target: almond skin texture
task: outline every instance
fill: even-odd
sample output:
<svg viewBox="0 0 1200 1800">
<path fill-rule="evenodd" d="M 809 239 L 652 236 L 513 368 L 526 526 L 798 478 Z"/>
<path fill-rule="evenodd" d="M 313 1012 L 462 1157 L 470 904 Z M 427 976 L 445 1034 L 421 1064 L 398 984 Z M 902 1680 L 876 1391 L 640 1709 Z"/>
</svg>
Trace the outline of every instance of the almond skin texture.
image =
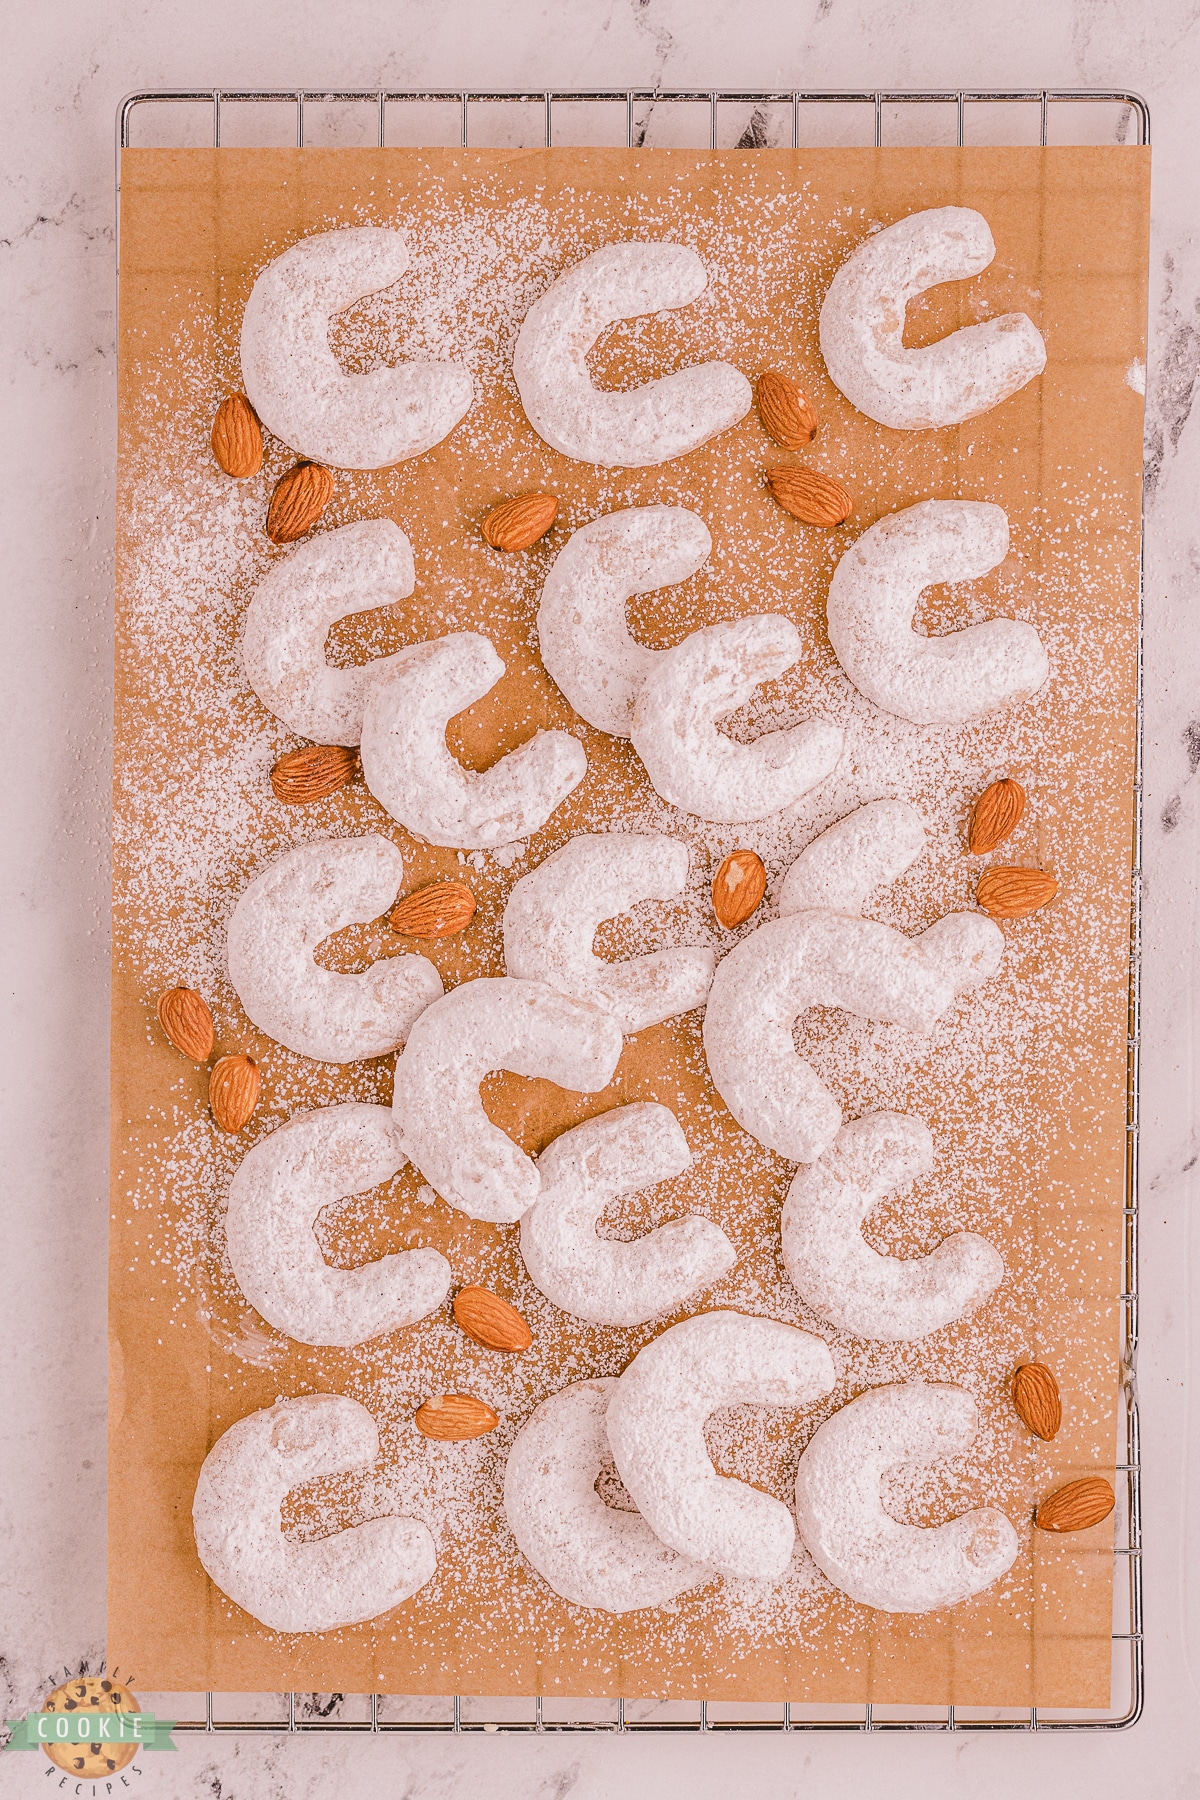
<svg viewBox="0 0 1200 1800">
<path fill-rule="evenodd" d="M 318 522 L 333 496 L 334 479 L 328 468 L 312 462 L 299 462 L 281 477 L 274 490 L 269 506 L 266 524 L 267 536 L 276 544 L 287 544 L 301 538 Z"/>
<path fill-rule="evenodd" d="M 236 393 L 223 400 L 214 420 L 211 437 L 212 452 L 217 463 L 226 474 L 238 479 L 246 479 L 258 473 L 263 461 L 263 443 L 261 426 L 256 413 L 244 394 Z"/>
<path fill-rule="evenodd" d="M 209 1087 L 209 1104 L 214 1119 L 221 1129 L 232 1134 L 240 1132 L 251 1118 L 258 1100 L 261 1082 L 259 1066 L 253 1058 L 243 1053 L 223 1057 L 212 1068 Z"/>
<path fill-rule="evenodd" d="M 1053 1440 L 1060 1428 L 1062 1419 L 1061 1398 L 1056 1380 L 1051 1370 L 1041 1363 L 1028 1363 L 1017 1368 L 1012 1376 L 1011 1395 L 1014 1408 L 1025 1425 L 1037 1436 L 1045 1441 Z"/>
<path fill-rule="evenodd" d="M 444 938 L 462 932 L 471 921 L 477 908 L 473 892 L 461 882 L 446 881 L 433 883 L 408 895 L 396 905 L 389 917 L 392 930 L 407 936 L 426 939 Z"/>
<path fill-rule="evenodd" d="M 426 1437 L 449 1441 L 467 1440 L 487 1434 L 498 1425 L 498 1416 L 487 1404 L 471 1396 L 458 1394 L 434 1395 L 420 1407 L 415 1416 L 416 1426 Z"/>
<path fill-rule="evenodd" d="M 214 1027 L 210 1010 L 200 994 L 188 987 L 177 987 L 163 994 L 158 1001 L 157 1014 L 164 1033 L 174 1046 L 197 1063 L 204 1063 L 212 1053 L 214 1038 Z"/>
<path fill-rule="evenodd" d="M 765 891 L 766 873 L 762 862 L 754 851 L 740 849 L 727 856 L 721 864 L 712 883 L 712 900 L 714 912 L 720 924 L 730 930 L 735 929 L 747 920 L 761 903 Z"/>
<path fill-rule="evenodd" d="M 270 782 L 276 798 L 288 805 L 306 804 L 328 796 L 344 787 L 355 775 L 358 765 L 358 754 L 354 749 L 341 746 L 310 745 L 287 753 L 271 769 Z"/>
<path fill-rule="evenodd" d="M 1035 1516 L 1035 1524 L 1045 1531 L 1066 1532 L 1086 1529 L 1102 1522 L 1115 1508 L 1115 1495 L 1109 1482 L 1101 1476 L 1089 1476 L 1070 1483 L 1058 1490 L 1041 1503 Z"/>
<path fill-rule="evenodd" d="M 557 515 L 558 498 L 549 494 L 531 494 L 508 500 L 493 510 L 484 521 L 482 531 L 485 541 L 493 548 L 504 551 L 522 551 L 528 549 L 550 529 Z"/>
<path fill-rule="evenodd" d="M 784 509 L 803 522 L 817 527 L 830 528 L 842 524 L 854 508 L 851 496 L 840 484 L 820 472 L 800 467 L 782 467 L 767 471 L 767 486 L 774 497 Z"/>
<path fill-rule="evenodd" d="M 795 451 L 804 448 L 814 437 L 818 422 L 817 416 L 805 394 L 791 378 L 778 371 L 766 371 L 758 380 L 755 395 L 761 422 L 768 435 L 783 447 Z"/>
<path fill-rule="evenodd" d="M 1002 867 L 988 870 L 977 885 L 976 896 L 979 905 L 995 919 L 1012 919 L 1024 917 L 1044 907 L 1054 899 L 1058 891 L 1058 882 L 1054 876 L 1045 871 L 1018 867 Z"/>
<path fill-rule="evenodd" d="M 1006 778 L 990 784 L 975 802 L 968 830 L 968 852 L 973 855 L 985 855 L 1011 834 L 1023 815 L 1026 802 L 1025 792 L 1017 781 Z"/>
<path fill-rule="evenodd" d="M 514 1354 L 526 1350 L 532 1344 L 532 1334 L 522 1315 L 510 1304 L 488 1290 L 475 1286 L 467 1286 L 460 1290 L 453 1303 L 454 1317 L 465 1334 L 485 1348 Z"/>
</svg>

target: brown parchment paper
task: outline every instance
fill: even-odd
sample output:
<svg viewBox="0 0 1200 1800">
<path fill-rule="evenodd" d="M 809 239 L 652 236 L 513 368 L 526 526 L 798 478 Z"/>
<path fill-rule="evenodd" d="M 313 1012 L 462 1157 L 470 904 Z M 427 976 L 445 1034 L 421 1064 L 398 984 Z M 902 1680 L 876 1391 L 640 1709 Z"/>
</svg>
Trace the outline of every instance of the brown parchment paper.
<svg viewBox="0 0 1200 1800">
<path fill-rule="evenodd" d="M 1120 149 L 761 152 L 133 151 L 123 155 L 115 783 L 109 1656 L 145 1689 L 567 1694 L 1100 1707 L 1109 1703 L 1113 1525 L 1052 1541 L 1028 1525 L 1037 1498 L 1073 1475 L 1112 1469 L 1116 1428 L 1129 906 L 1133 795 L 1148 152 Z M 868 1385 L 915 1376 L 962 1381 L 977 1398 L 982 1426 L 973 1453 L 898 1486 L 888 1504 L 916 1524 L 994 1502 L 1017 1523 L 1022 1549 L 1009 1577 L 973 1602 L 930 1617 L 885 1616 L 851 1604 L 798 1557 L 781 1590 L 715 1581 L 664 1609 L 614 1617 L 561 1603 L 515 1551 L 499 1502 L 505 1453 L 532 1405 L 572 1379 L 616 1372 L 666 1323 L 604 1331 L 558 1313 L 527 1282 L 513 1229 L 481 1225 L 419 1195 L 415 1171 L 322 1217 L 325 1254 L 347 1266 L 420 1242 L 439 1246 L 455 1273 L 512 1297 L 536 1332 L 526 1356 L 506 1359 L 466 1341 L 448 1312 L 349 1352 L 289 1343 L 248 1309 L 222 1260 L 221 1197 L 245 1146 L 309 1105 L 390 1098 L 391 1058 L 343 1070 L 290 1055 L 250 1027 L 223 975 L 224 920 L 249 876 L 293 842 L 380 830 L 406 850 L 406 888 L 451 875 L 473 885 L 480 911 L 465 935 L 431 946 L 396 940 L 383 920 L 340 934 L 322 954 L 340 969 L 420 948 L 447 981 L 503 972 L 498 921 L 512 881 L 579 829 L 669 829 L 693 845 L 693 882 L 677 907 L 645 907 L 600 932 L 602 953 L 622 956 L 667 941 L 732 942 L 714 926 L 705 892 L 720 855 L 745 842 L 768 861 L 770 898 L 799 847 L 860 801 L 890 792 L 912 799 L 929 825 L 927 856 L 870 910 L 911 932 L 972 899 L 981 864 L 964 854 L 970 799 L 1005 770 L 1028 787 L 1027 817 L 995 858 L 1052 868 L 1062 887 L 1052 908 L 1009 926 L 1001 975 L 959 1002 L 926 1043 L 837 1013 L 805 1021 L 799 1040 L 848 1111 L 910 1109 L 928 1121 L 939 1150 L 935 1175 L 872 1216 L 870 1241 L 912 1255 L 964 1225 L 986 1232 L 1006 1256 L 1006 1284 L 977 1316 L 909 1347 L 851 1341 L 804 1311 L 779 1261 L 778 1215 L 793 1169 L 740 1133 L 707 1082 L 697 1013 L 630 1039 L 612 1088 L 587 1098 L 505 1075 L 485 1085 L 490 1112 L 531 1152 L 580 1119 L 635 1098 L 672 1105 L 697 1156 L 694 1170 L 613 1215 L 627 1236 L 690 1208 L 721 1220 L 740 1252 L 737 1269 L 685 1311 L 730 1304 L 820 1330 L 840 1368 L 837 1390 L 803 1415 L 739 1408 L 709 1434 L 717 1465 L 789 1499 L 797 1457 L 818 1421 Z M 390 471 L 339 475 L 323 528 L 386 513 L 410 534 L 419 576 L 411 599 L 334 630 L 331 655 L 353 660 L 451 629 L 484 629 L 508 665 L 498 688 L 450 726 L 451 747 L 483 768 L 543 724 L 575 729 L 590 756 L 587 780 L 511 863 L 418 845 L 357 784 L 306 810 L 276 804 L 266 774 L 293 739 L 246 688 L 235 647 L 249 591 L 275 555 L 261 528 L 270 489 L 293 455 L 272 439 L 261 476 L 235 485 L 216 470 L 206 444 L 215 406 L 240 384 L 236 338 L 248 289 L 264 263 L 306 233 L 366 221 L 403 227 L 415 264 L 398 287 L 335 323 L 331 340 L 349 369 L 401 355 L 463 356 L 477 373 L 474 412 L 433 452 Z M 652 645 L 738 612 L 785 611 L 802 628 L 804 662 L 731 724 L 740 736 L 820 711 L 846 725 L 848 752 L 838 776 L 785 818 L 752 828 L 706 828 L 657 803 L 629 746 L 581 725 L 539 665 L 533 623 L 542 579 L 570 530 L 601 512 L 656 500 L 694 507 L 713 530 L 712 565 L 687 584 L 631 605 L 632 627 Z M 535 294 L 588 249 L 637 235 L 692 242 L 710 265 L 710 290 L 692 309 L 616 328 L 592 356 L 597 380 L 619 387 L 710 356 L 793 372 L 814 399 L 823 428 L 800 459 L 770 444 L 756 418 L 659 470 L 603 472 L 558 456 L 525 423 L 507 368 L 515 326 Z M 380 1420 L 377 1470 L 315 1484 L 290 1499 L 284 1521 L 303 1538 L 394 1509 L 425 1516 L 439 1541 L 439 1571 L 422 1594 L 376 1621 L 321 1637 L 266 1632 L 208 1582 L 194 1554 L 189 1508 L 200 1462 L 230 1423 L 286 1393 L 351 1393 Z M 1001 611 L 1032 619 L 1052 650 L 1052 680 L 1032 703 L 947 734 L 923 733 L 875 711 L 841 677 L 824 633 L 823 597 L 838 556 L 878 516 L 927 497 L 999 502 L 1012 525 L 1012 554 L 990 578 L 927 595 L 919 618 L 933 632 Z M 853 411 L 825 377 L 815 334 L 820 297 L 840 260 L 872 227 L 948 202 L 978 207 L 993 227 L 997 259 L 977 280 L 935 289 L 909 310 L 909 343 L 1016 308 L 1040 324 L 1050 353 L 1045 376 L 981 419 L 945 432 L 892 433 Z M 214 1005 L 219 1053 L 245 1047 L 262 1060 L 263 1101 L 241 1140 L 224 1139 L 207 1118 L 206 1081 L 157 1030 L 156 995 L 183 980 Z M 826 534 L 796 524 L 763 492 L 763 469 L 799 459 L 842 479 L 856 499 L 848 525 Z M 501 496 L 536 488 L 561 496 L 559 525 L 532 553 L 505 558 L 482 545 L 478 523 Z M 1005 1395 L 1012 1364 L 1036 1354 L 1056 1367 L 1065 1396 L 1063 1432 L 1044 1446 L 1018 1424 Z M 414 1407 L 437 1391 L 478 1392 L 502 1415 L 497 1432 L 469 1445 L 430 1445 L 411 1426 Z"/>
</svg>

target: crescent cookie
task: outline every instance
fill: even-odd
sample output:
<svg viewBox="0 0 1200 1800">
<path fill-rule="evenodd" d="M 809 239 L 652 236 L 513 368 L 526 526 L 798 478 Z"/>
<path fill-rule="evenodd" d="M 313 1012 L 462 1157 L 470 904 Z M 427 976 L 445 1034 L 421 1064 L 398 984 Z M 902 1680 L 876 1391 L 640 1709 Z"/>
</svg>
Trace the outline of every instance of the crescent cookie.
<svg viewBox="0 0 1200 1800">
<path fill-rule="evenodd" d="M 330 667 L 325 652 L 329 629 L 337 620 L 396 602 L 412 593 L 415 581 L 411 547 L 405 533 L 389 519 L 378 518 L 347 525 L 308 540 L 271 565 L 249 600 L 240 648 L 247 679 L 264 706 L 299 735 L 319 743 L 353 746 L 359 743 L 367 687 L 381 670 L 402 665 L 408 650 L 347 668 Z"/>
<path fill-rule="evenodd" d="M 246 305 L 241 332 L 241 365 L 247 395 L 265 426 L 301 456 L 347 469 L 381 469 L 423 453 L 446 436 L 469 410 L 474 384 L 465 366 L 451 362 L 413 361 L 357 375 L 344 374 L 329 345 L 330 318 L 397 281 L 408 268 L 409 252 L 403 235 L 394 230 L 369 226 L 345 228 L 306 237 L 275 259 L 259 274 Z"/>
<path fill-rule="evenodd" d="M 595 1093 L 609 1085 L 623 1049 L 620 1025 L 610 1014 L 557 993 L 541 983 L 483 977 L 462 984 L 426 1010 L 411 1034 L 394 1072 L 393 1114 L 404 1152 L 447 1203 L 474 1218 L 514 1224 L 537 1198 L 541 1183 L 536 1165 L 487 1117 L 478 1086 L 488 1073 L 503 1069 L 524 1077 L 545 1079 L 576 1093 Z"/>
<path fill-rule="evenodd" d="M 401 1515 L 381 1516 L 314 1542 L 297 1543 L 283 1536 L 282 1504 L 292 1489 L 323 1476 L 367 1469 L 378 1456 L 380 1435 L 368 1409 L 348 1397 L 319 1393 L 278 1402 L 235 1423 L 216 1442 L 201 1467 L 193 1503 L 193 1524 L 199 1560 L 212 1581 L 234 1602 L 271 1631 L 318 1634 L 379 1616 L 415 1594 L 434 1574 L 437 1558 L 427 1526 Z"/>
<path fill-rule="evenodd" d="M 336 1268 L 325 1261 L 313 1230 L 321 1209 L 388 1182 L 406 1162 L 388 1107 L 347 1102 L 296 1116 L 250 1148 L 229 1185 L 225 1238 L 232 1270 L 245 1297 L 271 1325 L 301 1343 L 350 1347 L 411 1324 L 438 1308 L 450 1288 L 451 1266 L 435 1248 L 420 1248 L 388 1255 L 355 1269 Z"/>
<path fill-rule="evenodd" d="M 530 309 L 521 327 L 513 357 L 513 372 L 528 421 L 553 448 L 576 460 L 611 467 L 650 467 L 686 454 L 738 423 L 752 407 L 752 391 L 746 378 L 734 367 L 719 360 L 695 365 L 627 392 L 599 391 L 592 383 L 586 358 L 604 329 L 617 321 L 683 307 L 703 294 L 709 277 L 698 253 L 675 243 L 627 242 L 607 245 L 566 271 Z"/>
<path fill-rule="evenodd" d="M 703 1005 L 715 971 L 716 952 L 701 946 L 674 947 L 611 964 L 593 955 L 592 945 L 598 925 L 648 899 L 667 900 L 683 892 L 690 856 L 686 844 L 664 835 L 611 833 L 578 835 L 514 884 L 503 915 L 505 962 L 508 975 L 538 981 L 612 1012 L 629 1034 Z"/>
<path fill-rule="evenodd" d="M 663 1604 L 682 1592 L 712 1580 L 713 1572 L 661 1544 L 639 1514 L 609 1507 L 597 1491 L 597 1481 L 610 1456 L 604 1421 L 616 1378 L 579 1381 L 542 1401 L 512 1444 L 505 1471 L 504 1510 L 520 1551 L 557 1594 L 575 1604 L 618 1614 Z"/>
<path fill-rule="evenodd" d="M 346 1063 L 387 1054 L 405 1040 L 417 1016 L 443 992 L 435 965 L 421 955 L 407 954 L 382 959 L 360 974 L 340 974 L 317 965 L 313 953 L 328 937 L 348 925 L 377 919 L 394 901 L 403 879 L 403 855 L 388 839 L 373 835 L 357 838 L 321 840 L 284 853 L 253 879 L 238 901 L 228 925 L 227 955 L 230 980 L 248 1017 L 261 1030 L 291 1051 L 320 1061 Z"/>
<path fill-rule="evenodd" d="M 992 262 L 996 248 L 986 220 L 976 210 L 946 206 L 914 213 L 866 239 L 835 274 L 820 310 L 820 349 L 833 382 L 853 405 L 880 424 L 903 430 L 946 427 L 983 414 L 1041 374 L 1047 358 L 1043 337 L 1025 313 L 1012 313 L 961 329 L 924 348 L 906 349 L 903 340 L 907 304 L 928 288 L 977 275 Z"/>
<path fill-rule="evenodd" d="M 916 1381 L 868 1389 L 819 1426 L 801 1456 L 796 1483 L 796 1518 L 804 1545 L 827 1578 L 856 1602 L 887 1612 L 922 1613 L 955 1605 L 992 1585 L 1011 1567 L 1019 1547 L 1015 1530 L 1005 1514 L 994 1508 L 975 1509 L 935 1528 L 902 1525 L 884 1509 L 881 1493 L 882 1478 L 901 1467 L 922 1466 L 967 1452 L 977 1432 L 977 1411 L 972 1396 L 960 1387 Z"/>
<path fill-rule="evenodd" d="M 859 1337 L 890 1341 L 914 1341 L 976 1311 L 1004 1279 L 1004 1261 L 993 1245 L 975 1233 L 957 1232 L 945 1238 L 930 1255 L 907 1258 L 880 1254 L 866 1243 L 860 1227 L 880 1200 L 933 1168 L 933 1139 L 921 1121 L 903 1114 L 876 1112 L 843 1125 L 829 1149 L 810 1167 L 800 1170 L 791 1184 L 782 1214 L 782 1253 L 792 1283 L 808 1306 L 838 1328 Z"/>
<path fill-rule="evenodd" d="M 1049 674 L 1048 656 L 1036 629 L 1028 623 L 1001 616 L 942 636 L 923 636 L 911 628 L 920 593 L 931 584 L 979 578 L 1004 560 L 1009 546 L 1008 522 L 1002 508 L 981 501 L 925 501 L 883 518 L 861 535 L 838 562 L 827 596 L 828 632 L 837 659 L 854 686 L 882 709 L 920 725 L 952 725 L 1025 700 L 1042 688 Z"/>
<path fill-rule="evenodd" d="M 541 1185 L 538 1199 L 522 1217 L 520 1247 L 526 1268 L 537 1289 L 562 1310 L 595 1323 L 629 1327 L 677 1309 L 694 1294 L 714 1283 L 736 1263 L 736 1251 L 722 1228 L 697 1215 L 675 1219 L 630 1242 L 597 1236 L 597 1225 L 606 1206 L 617 1197 L 681 1174 L 691 1165 L 692 1155 L 674 1114 L 663 1105 L 640 1103 L 616 1108 L 563 1133 L 542 1152 L 537 1164 Z"/>
<path fill-rule="evenodd" d="M 655 1535 L 671 1548 L 728 1576 L 777 1581 L 787 1569 L 796 1533 L 787 1505 L 742 1481 L 717 1475 L 704 1440 L 705 1419 L 718 1408 L 746 1403 L 791 1408 L 804 1407 L 832 1389 L 836 1375 L 828 1349 L 821 1339 L 775 1320 L 726 1311 L 703 1313 L 671 1326 L 641 1350 L 621 1376 L 606 1415 L 608 1437 L 622 1482 Z"/>
<path fill-rule="evenodd" d="M 792 804 L 832 772 L 842 752 L 843 738 L 839 728 L 823 721 L 806 721 L 743 745 L 717 730 L 716 721 L 745 703 L 759 684 L 779 677 L 801 657 L 801 636 L 792 622 L 778 615 L 754 615 L 697 630 L 676 647 L 662 653 L 638 690 L 631 737 L 656 792 L 669 803 L 709 821 L 734 823 L 760 820 Z"/>
<path fill-rule="evenodd" d="M 576 712 L 590 724 L 613 735 L 629 737 L 637 689 L 663 654 L 644 647 L 629 632 L 626 609 L 629 598 L 679 583 L 696 573 L 711 553 L 711 536 L 699 516 L 685 507 L 658 505 L 629 508 L 599 517 L 574 532 L 556 558 L 542 590 L 537 619 L 540 654 L 544 666 Z"/>
<path fill-rule="evenodd" d="M 444 735 L 450 719 L 484 697 L 503 675 L 505 666 L 487 637 L 465 631 L 412 647 L 395 667 L 374 677 L 367 695 L 361 741 L 362 772 L 372 794 L 401 825 L 429 843 L 455 848 L 492 848 L 536 833 L 587 773 L 587 755 L 577 739 L 565 731 L 541 731 L 482 773 L 468 770 L 451 755 Z"/>
<path fill-rule="evenodd" d="M 814 1162 L 825 1152 L 841 1125 L 841 1107 L 813 1069 L 795 1050 L 791 1031 L 800 1015 L 811 1006 L 840 1007 L 861 1017 L 897 1024 L 917 1033 L 927 1033 L 957 995 L 994 973 L 1003 955 L 1003 934 L 992 921 L 972 912 L 945 915 L 913 940 L 883 923 L 815 909 L 765 923 L 739 942 L 719 963 L 707 1005 L 702 1037 L 714 1086 L 737 1121 L 764 1145 L 797 1162 Z"/>
<path fill-rule="evenodd" d="M 831 826 L 801 851 L 788 869 L 779 892 L 778 906 L 781 917 L 803 910 L 820 909 L 860 916 L 872 891 L 898 879 L 925 849 L 925 830 L 919 815 L 907 801 L 883 799 L 866 803 Z"/>
</svg>

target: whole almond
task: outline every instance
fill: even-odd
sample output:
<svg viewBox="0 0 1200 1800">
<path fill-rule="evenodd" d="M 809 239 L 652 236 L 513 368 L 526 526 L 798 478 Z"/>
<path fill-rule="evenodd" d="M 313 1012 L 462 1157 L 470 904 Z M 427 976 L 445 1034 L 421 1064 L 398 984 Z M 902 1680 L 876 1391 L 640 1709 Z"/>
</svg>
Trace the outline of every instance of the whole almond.
<svg viewBox="0 0 1200 1800">
<path fill-rule="evenodd" d="M 989 785 L 977 799 L 973 808 L 968 830 L 968 852 L 973 855 L 985 855 L 1011 834 L 1023 815 L 1026 799 L 1024 790 L 1015 780 L 1004 778 Z"/>
<path fill-rule="evenodd" d="M 751 916 L 761 902 L 765 891 L 766 873 L 762 861 L 752 850 L 738 849 L 723 860 L 712 883 L 712 900 L 714 912 L 720 924 L 730 930 L 737 928 Z"/>
<path fill-rule="evenodd" d="M 434 1395 L 422 1405 L 415 1414 L 416 1427 L 427 1437 L 446 1441 L 471 1439 L 487 1434 L 498 1425 L 498 1416 L 487 1404 L 472 1396 L 458 1394 Z"/>
<path fill-rule="evenodd" d="M 286 753 L 271 769 L 270 780 L 276 798 L 287 805 L 305 804 L 325 797 L 339 790 L 353 778 L 358 765 L 358 752 L 345 746 L 311 745 Z"/>
<path fill-rule="evenodd" d="M 267 536 L 276 544 L 290 543 L 305 535 L 318 522 L 333 496 L 334 480 L 329 468 L 313 462 L 305 461 L 296 464 L 282 476 L 276 485 L 269 505 L 266 524 Z"/>
<path fill-rule="evenodd" d="M 530 494 L 508 500 L 493 510 L 484 521 L 482 531 L 485 541 L 493 548 L 504 551 L 522 551 L 529 548 L 549 530 L 557 516 L 558 498 L 550 494 Z"/>
<path fill-rule="evenodd" d="M 1062 1532 L 1082 1530 L 1101 1523 L 1115 1508 L 1115 1497 L 1111 1484 L 1101 1476 L 1090 1476 L 1072 1482 L 1056 1491 L 1040 1504 L 1035 1515 L 1035 1524 L 1045 1531 Z"/>
<path fill-rule="evenodd" d="M 1052 1440 L 1060 1429 L 1062 1418 L 1061 1398 L 1055 1377 L 1049 1368 L 1039 1363 L 1028 1363 L 1018 1367 L 1012 1376 L 1011 1395 L 1014 1408 L 1025 1425 L 1037 1436 L 1046 1441 Z"/>
<path fill-rule="evenodd" d="M 978 904 L 993 917 L 1004 919 L 1024 917 L 1049 904 L 1058 892 L 1058 883 L 1055 877 L 1046 871 L 1016 867 L 1001 867 L 988 870 L 979 881 L 976 891 Z"/>
<path fill-rule="evenodd" d="M 759 377 L 755 393 L 760 418 L 766 432 L 784 448 L 795 451 L 804 448 L 812 439 L 817 429 L 818 419 L 813 407 L 795 381 L 780 372 L 771 370 Z"/>
<path fill-rule="evenodd" d="M 467 1336 L 486 1348 L 509 1353 L 520 1353 L 532 1344 L 532 1334 L 524 1318 L 514 1307 L 487 1289 L 469 1285 L 460 1290 L 453 1303 L 454 1318 Z"/>
<path fill-rule="evenodd" d="M 253 1058 L 243 1052 L 222 1057 L 212 1068 L 209 1086 L 209 1105 L 214 1119 L 222 1130 L 234 1134 L 240 1132 L 251 1118 L 258 1100 L 261 1082 L 259 1066 Z"/>
<path fill-rule="evenodd" d="M 257 414 L 244 394 L 236 393 L 227 397 L 218 409 L 212 428 L 211 445 L 215 459 L 224 472 L 237 479 L 246 479 L 258 473 L 263 461 L 263 443 L 261 427 Z"/>
<path fill-rule="evenodd" d="M 204 1063 L 213 1051 L 214 1029 L 211 1012 L 200 994 L 188 987 L 177 987 L 161 995 L 157 1005 L 157 1014 L 164 1033 L 174 1046 L 197 1063 Z"/>
<path fill-rule="evenodd" d="M 467 885 L 454 881 L 445 881 L 430 884 L 410 894 L 398 903 L 389 916 L 392 929 L 404 935 L 427 939 L 437 939 L 457 934 L 466 928 L 476 912 L 475 896 Z"/>
<path fill-rule="evenodd" d="M 817 471 L 790 465 L 768 471 L 766 478 L 769 491 L 784 509 L 806 524 L 829 528 L 842 524 L 853 509 L 853 501 L 847 490 L 831 478 Z"/>
</svg>

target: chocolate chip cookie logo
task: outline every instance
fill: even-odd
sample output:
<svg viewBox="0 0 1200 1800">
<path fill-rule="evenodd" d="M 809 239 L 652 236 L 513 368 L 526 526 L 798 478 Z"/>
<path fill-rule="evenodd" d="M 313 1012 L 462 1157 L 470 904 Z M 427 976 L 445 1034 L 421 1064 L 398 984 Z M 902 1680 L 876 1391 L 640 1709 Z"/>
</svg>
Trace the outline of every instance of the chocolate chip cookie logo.
<svg viewBox="0 0 1200 1800">
<path fill-rule="evenodd" d="M 113 1678 L 77 1676 L 47 1694 L 40 1712 L 31 1712 L 22 1720 L 7 1720 L 11 1733 L 8 1750 L 42 1750 L 63 1776 L 56 1785 L 79 1795 L 109 1796 L 131 1785 L 126 1773 L 139 1750 L 175 1750 L 170 1734 L 174 1722 L 143 1713 L 128 1684 Z"/>
</svg>

